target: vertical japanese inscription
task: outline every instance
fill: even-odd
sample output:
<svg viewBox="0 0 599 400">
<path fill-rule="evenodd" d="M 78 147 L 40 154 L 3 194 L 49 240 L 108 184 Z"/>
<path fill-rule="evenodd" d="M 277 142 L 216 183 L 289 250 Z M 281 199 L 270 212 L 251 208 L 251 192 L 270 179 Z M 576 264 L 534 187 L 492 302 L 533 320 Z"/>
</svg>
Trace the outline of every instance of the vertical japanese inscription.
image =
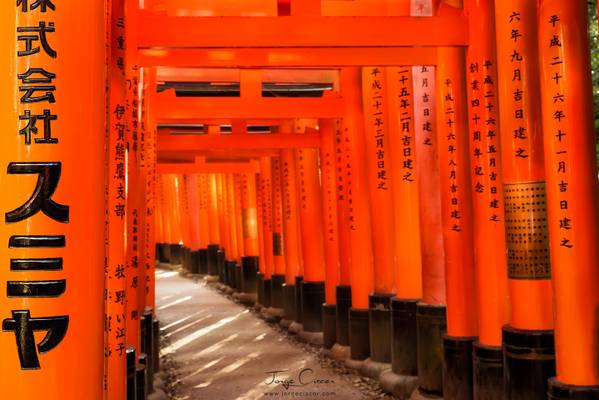
<svg viewBox="0 0 599 400">
<path fill-rule="evenodd" d="M 60 145 L 59 136 L 53 136 L 52 125 L 59 117 L 52 111 L 52 104 L 56 103 L 56 74 L 50 70 L 58 55 L 52 46 L 51 39 L 57 28 L 53 20 L 56 7 L 52 2 L 39 0 L 32 3 L 26 0 L 18 0 L 16 4 L 18 14 L 28 21 L 40 19 L 35 25 L 17 26 L 15 46 L 18 58 L 28 60 L 21 65 L 27 65 L 27 69 L 18 72 L 20 100 L 23 110 L 17 122 L 21 127 L 14 134 L 23 137 L 22 145 L 27 147 L 41 145 Z M 47 353 L 59 345 L 67 333 L 69 321 L 69 315 L 48 316 L 40 315 L 32 306 L 31 309 L 12 310 L 11 316 L 5 316 L 2 322 L 2 332 L 14 332 L 20 365 L 23 370 L 41 369 L 39 354 Z M 37 182 L 32 193 L 26 202 L 5 213 L 5 225 L 28 221 L 35 232 L 36 224 L 31 219 L 41 211 L 46 217 L 61 225 L 69 223 L 69 206 L 52 200 L 52 196 L 60 183 L 62 164 L 60 160 L 35 162 L 15 159 L 7 167 L 7 175 L 33 175 Z M 47 298 L 46 302 L 63 295 L 67 287 L 67 279 L 45 280 L 26 280 L 19 279 L 6 281 L 6 296 L 16 298 Z M 64 248 L 67 240 L 65 235 L 52 235 L 48 232 L 36 232 L 36 235 L 12 236 L 8 242 L 9 253 L 16 248 L 36 249 L 43 248 Z M 46 258 L 11 258 L 10 271 L 16 273 L 27 271 L 62 271 L 64 260 L 60 257 Z M 36 343 L 34 332 L 46 332 L 42 341 Z M 24 154 L 20 150 L 12 154 Z"/>
<path fill-rule="evenodd" d="M 564 52 L 562 44 L 562 35 L 563 29 L 560 14 L 552 14 L 548 20 L 539 22 L 547 24 L 551 27 L 549 36 L 541 39 L 541 46 L 548 48 L 550 56 L 544 60 L 545 68 L 549 71 L 550 83 L 550 94 L 553 107 L 551 111 L 553 121 L 553 125 L 546 129 L 553 129 L 553 141 L 552 145 L 556 156 L 553 167 L 558 176 L 558 196 L 557 201 L 559 205 L 558 209 L 560 213 L 555 230 L 560 232 L 560 248 L 565 250 L 573 248 L 575 244 L 573 235 L 574 223 L 569 211 L 570 199 L 568 178 L 571 172 L 569 162 L 568 148 L 570 144 L 568 140 L 568 126 L 573 126 L 567 122 L 571 116 L 566 114 L 564 110 L 569 107 L 570 98 L 566 96 L 564 58 Z"/>
</svg>

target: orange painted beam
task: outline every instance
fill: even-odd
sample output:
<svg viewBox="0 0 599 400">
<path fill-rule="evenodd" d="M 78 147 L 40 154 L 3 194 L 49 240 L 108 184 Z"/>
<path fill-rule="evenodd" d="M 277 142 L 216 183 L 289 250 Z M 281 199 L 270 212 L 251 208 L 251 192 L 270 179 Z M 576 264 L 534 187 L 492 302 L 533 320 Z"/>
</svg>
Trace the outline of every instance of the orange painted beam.
<svg viewBox="0 0 599 400">
<path fill-rule="evenodd" d="M 216 97 L 195 98 L 189 97 L 176 97 L 173 91 L 167 91 L 155 95 L 154 111 L 156 120 L 186 118 L 215 118 L 262 119 L 281 118 L 285 119 L 302 118 L 332 118 L 339 117 L 343 104 L 342 98 L 338 95 L 326 95 L 321 98 L 274 98 Z"/>
<path fill-rule="evenodd" d="M 347 66 L 376 65 L 389 66 L 419 64 L 426 65 L 437 65 L 437 55 L 434 47 L 421 47 L 391 46 L 382 48 L 372 47 L 356 49 L 352 48 L 255 48 L 251 49 L 241 48 L 227 48 L 211 49 L 207 48 L 171 49 L 139 49 L 138 56 L 139 64 L 143 66 L 196 67 L 256 68 L 265 67 L 330 67 L 335 68 Z"/>
<path fill-rule="evenodd" d="M 220 150 L 257 149 L 316 148 L 320 146 L 320 134 L 314 134 L 290 135 L 284 137 L 276 134 L 264 135 L 185 135 L 178 136 L 174 135 L 158 134 L 158 152 L 172 152 L 176 151 L 197 152 L 219 149 Z"/>
<path fill-rule="evenodd" d="M 426 46 L 463 46 L 468 44 L 467 18 L 463 16 L 417 18 L 413 17 L 331 17 L 309 16 L 273 17 L 202 17 L 170 16 L 140 11 L 140 26 L 138 40 L 138 48 L 249 48 L 280 47 L 285 48 L 304 47 L 353 47 Z"/>
</svg>

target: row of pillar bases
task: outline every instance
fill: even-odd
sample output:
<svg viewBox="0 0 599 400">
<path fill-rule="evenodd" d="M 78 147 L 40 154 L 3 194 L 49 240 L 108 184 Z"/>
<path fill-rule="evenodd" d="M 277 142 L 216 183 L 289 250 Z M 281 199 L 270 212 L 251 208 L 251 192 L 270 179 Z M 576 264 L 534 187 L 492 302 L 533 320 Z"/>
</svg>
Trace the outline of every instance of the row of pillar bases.
<svg viewBox="0 0 599 400">
<path fill-rule="evenodd" d="M 147 400 L 149 395 L 154 392 L 154 376 L 160 369 L 160 359 L 159 322 L 155 317 L 152 309 L 146 309 L 140 319 L 141 348 L 140 352 L 133 346 L 126 347 L 126 400 Z"/>
<path fill-rule="evenodd" d="M 336 304 L 325 304 L 325 282 L 305 282 L 301 276 L 296 276 L 294 284 L 286 284 L 284 275 L 274 274 L 269 280 L 259 270 L 259 260 L 257 256 L 241 257 L 240 263 L 226 259 L 225 250 L 216 245 L 195 251 L 178 244 L 157 244 L 157 257 L 161 263 L 180 264 L 187 273 L 205 275 L 208 281 L 217 282 L 237 300 L 260 311 L 263 318 L 271 322 L 277 322 L 303 341 L 322 347 L 325 353 L 368 376 L 379 381 L 384 390 L 400 398 L 467 400 L 471 399 L 498 400 L 574 399 L 579 400 L 599 399 L 599 392 L 591 388 L 575 388 L 563 385 L 555 380 L 555 357 L 553 331 L 524 331 L 505 326 L 503 330 L 503 347 L 491 347 L 479 344 L 476 337 L 453 337 L 446 335 L 446 306 L 426 304 L 417 299 L 400 299 L 389 293 L 369 295 L 369 309 L 352 308 L 351 286 L 341 285 L 336 287 Z"/>
</svg>

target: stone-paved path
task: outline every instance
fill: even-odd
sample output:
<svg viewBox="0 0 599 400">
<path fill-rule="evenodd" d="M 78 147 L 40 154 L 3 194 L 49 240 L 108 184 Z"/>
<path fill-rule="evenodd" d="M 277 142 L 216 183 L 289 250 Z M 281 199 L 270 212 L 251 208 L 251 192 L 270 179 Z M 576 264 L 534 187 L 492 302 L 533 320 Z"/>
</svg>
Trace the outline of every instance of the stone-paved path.
<svg viewBox="0 0 599 400">
<path fill-rule="evenodd" d="M 232 301 L 204 283 L 182 277 L 175 270 L 157 269 L 156 277 L 157 285 L 157 312 L 161 327 L 163 365 L 168 364 L 173 398 L 180 400 L 204 399 L 217 400 L 241 400 L 290 398 L 313 399 L 368 399 L 381 398 L 380 393 L 375 394 L 365 390 L 361 381 L 354 375 L 340 374 L 312 352 L 308 352 L 299 344 L 268 324 L 247 308 Z"/>
</svg>

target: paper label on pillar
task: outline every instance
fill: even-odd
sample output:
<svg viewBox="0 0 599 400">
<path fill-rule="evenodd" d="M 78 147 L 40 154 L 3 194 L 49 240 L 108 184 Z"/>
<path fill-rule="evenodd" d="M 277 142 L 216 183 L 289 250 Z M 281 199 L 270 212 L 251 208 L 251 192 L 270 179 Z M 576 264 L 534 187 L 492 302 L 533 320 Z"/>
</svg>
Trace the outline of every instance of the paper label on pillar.
<svg viewBox="0 0 599 400">
<path fill-rule="evenodd" d="M 525 182 L 527 183 L 504 184 L 505 211 L 506 217 L 506 241 L 508 253 L 508 275 L 510 279 L 542 280 L 551 279 L 551 273 L 549 249 L 549 241 L 546 207 L 546 187 L 545 182 Z"/>
<path fill-rule="evenodd" d="M 282 245 L 282 237 L 281 233 L 274 232 L 273 235 L 273 255 L 276 256 L 283 256 Z"/>
</svg>

